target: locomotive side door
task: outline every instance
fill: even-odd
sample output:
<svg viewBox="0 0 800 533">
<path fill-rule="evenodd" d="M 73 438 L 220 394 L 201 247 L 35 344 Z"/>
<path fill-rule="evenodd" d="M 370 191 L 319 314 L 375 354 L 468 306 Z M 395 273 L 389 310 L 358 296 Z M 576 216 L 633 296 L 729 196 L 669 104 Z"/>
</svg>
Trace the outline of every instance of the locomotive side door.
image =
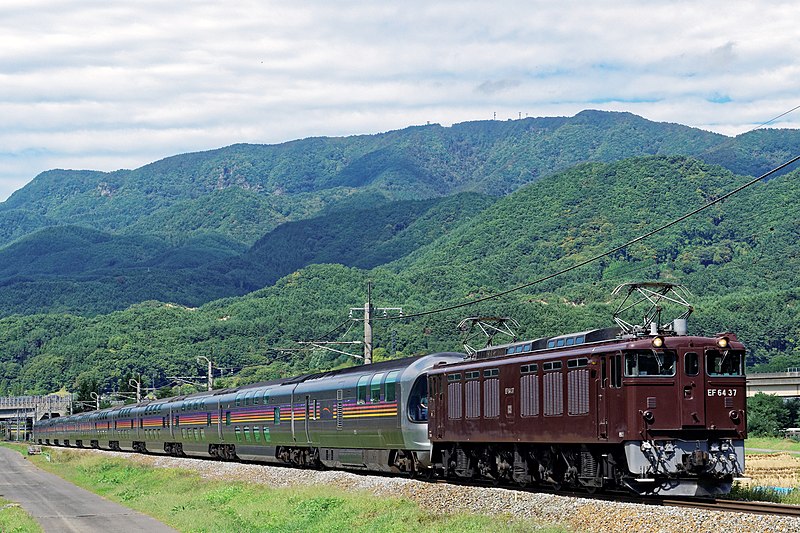
<svg viewBox="0 0 800 533">
<path fill-rule="evenodd" d="M 600 374 L 597 380 L 595 380 L 597 397 L 597 437 L 605 441 L 608 437 L 608 420 L 607 391 L 609 384 L 608 357 L 604 355 L 600 359 Z"/>
<path fill-rule="evenodd" d="M 432 439 L 436 438 L 441 439 L 444 434 L 444 430 L 443 417 L 446 411 L 445 404 L 443 381 L 443 375 L 438 375 L 430 376 L 429 391 L 429 438 Z"/>
<path fill-rule="evenodd" d="M 683 354 L 683 364 L 678 364 L 678 369 L 680 388 L 679 396 L 681 405 L 680 409 L 681 423 L 682 427 L 705 425 L 705 390 L 702 360 L 699 353 L 690 349 Z"/>
</svg>

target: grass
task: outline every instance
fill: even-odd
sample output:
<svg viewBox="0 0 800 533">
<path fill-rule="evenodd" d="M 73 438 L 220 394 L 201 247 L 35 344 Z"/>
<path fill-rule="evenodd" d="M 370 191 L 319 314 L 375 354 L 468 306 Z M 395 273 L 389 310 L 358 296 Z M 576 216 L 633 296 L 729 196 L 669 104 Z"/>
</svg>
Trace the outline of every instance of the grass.
<svg viewBox="0 0 800 533">
<path fill-rule="evenodd" d="M 747 449 L 763 449 L 785 451 L 793 451 L 800 452 L 800 441 L 792 439 L 784 438 L 760 437 L 750 437 L 745 440 L 745 449 L 748 454 Z M 759 452 L 751 452 L 754 453 L 761 453 Z"/>
<path fill-rule="evenodd" d="M 4 499 L 0 498 L 0 532 L 5 533 L 37 533 L 42 532 L 42 529 L 35 520 L 16 504 Z"/>
<path fill-rule="evenodd" d="M 760 501 L 796 505 L 800 505 L 800 491 L 796 488 L 791 490 L 790 492 L 778 490 L 770 487 L 752 486 L 745 485 L 735 482 L 730 492 L 726 497 L 726 499 L 753 501 Z"/>
<path fill-rule="evenodd" d="M 500 528 L 510 532 L 540 529 L 537 523 L 508 518 L 502 519 L 479 515 L 435 515 L 424 511 L 414 502 L 397 498 L 379 498 L 370 494 L 345 491 L 331 486 L 275 489 L 262 485 L 239 482 L 222 482 L 203 479 L 197 474 L 186 470 L 155 468 L 118 458 L 71 452 L 67 450 L 50 449 L 52 461 L 48 463 L 43 456 L 30 457 L 35 464 L 95 493 L 151 516 L 181 531 L 204 532 L 336 532 L 341 531 L 364 532 L 473 532 L 494 531 Z M 562 532 L 567 530 L 552 526 L 542 531 Z M 10 446 L 24 453 L 23 446 Z"/>
</svg>

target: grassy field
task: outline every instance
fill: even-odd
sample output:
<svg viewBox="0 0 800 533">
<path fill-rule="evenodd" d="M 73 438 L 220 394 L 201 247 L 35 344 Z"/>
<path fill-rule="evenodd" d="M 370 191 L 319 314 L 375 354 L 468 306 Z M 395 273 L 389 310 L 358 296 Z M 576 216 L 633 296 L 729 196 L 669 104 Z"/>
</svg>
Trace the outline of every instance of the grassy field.
<svg viewBox="0 0 800 533">
<path fill-rule="evenodd" d="M 768 501 L 800 505 L 800 456 L 789 452 L 800 452 L 800 442 L 791 439 L 750 437 L 745 441 L 746 461 L 745 474 L 749 479 L 735 484 L 730 494 L 730 498 L 751 500 Z M 785 489 L 795 489 L 788 493 L 784 490 L 775 490 L 775 487 Z M 756 451 L 754 450 L 773 450 L 772 452 Z"/>
<path fill-rule="evenodd" d="M 746 453 L 748 449 L 761 449 L 800 452 L 800 444 L 797 440 L 766 437 L 761 438 L 757 437 L 751 437 L 745 440 Z"/>
<path fill-rule="evenodd" d="M 29 515 L 19 506 L 7 500 L 0 498 L 0 532 L 5 533 L 40 533 L 42 529 L 33 518 Z"/>
<path fill-rule="evenodd" d="M 538 525 L 530 522 L 473 515 L 441 516 L 424 512 L 413 502 L 401 499 L 383 498 L 322 486 L 318 487 L 273 489 L 262 485 L 234 482 L 226 483 L 201 479 L 196 473 L 174 469 L 153 468 L 120 459 L 87 454 L 72 453 L 67 450 L 51 449 L 52 463 L 41 456 L 30 457 L 35 464 L 93 492 L 154 517 L 180 531 L 205 532 L 234 532 L 259 531 L 282 532 L 325 532 L 342 531 L 365 532 L 473 532 L 494 531 L 499 528 L 511 532 L 538 529 Z M 562 532 L 567 530 L 553 527 L 542 531 Z M 25 447 L 10 446 L 24 453 Z"/>
</svg>

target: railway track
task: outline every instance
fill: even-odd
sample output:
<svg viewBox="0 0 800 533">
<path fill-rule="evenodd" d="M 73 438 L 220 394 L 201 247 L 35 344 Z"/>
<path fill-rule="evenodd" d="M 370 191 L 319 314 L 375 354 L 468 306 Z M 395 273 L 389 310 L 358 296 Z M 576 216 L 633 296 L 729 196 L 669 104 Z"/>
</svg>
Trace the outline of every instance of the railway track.
<svg viewBox="0 0 800 533">
<path fill-rule="evenodd" d="M 687 507 L 719 511 L 736 512 L 756 514 L 781 516 L 800 517 L 800 506 L 796 505 L 782 504 L 768 502 L 752 501 L 727 500 L 723 499 L 696 499 L 692 500 L 672 499 L 662 499 L 661 504 L 666 506 Z"/>
<path fill-rule="evenodd" d="M 628 494 L 614 493 L 601 493 L 591 494 L 572 491 L 552 491 L 553 494 L 572 497 L 657 506 L 690 508 L 707 510 L 777 516 L 796 517 L 800 518 L 800 505 L 783 504 L 759 501 L 730 500 L 715 498 L 678 498 L 640 497 Z"/>
<path fill-rule="evenodd" d="M 469 482 L 450 479 L 436 479 L 432 482 L 464 486 L 473 486 L 487 488 L 500 488 L 529 493 L 550 494 L 568 497 L 656 506 L 691 508 L 716 511 L 744 513 L 775 516 L 800 517 L 800 505 L 782 504 L 769 502 L 733 500 L 710 498 L 678 498 L 640 497 L 624 493 L 609 492 L 591 493 L 568 490 L 555 490 L 544 487 L 514 487 L 507 485 L 497 485 L 493 483 L 473 480 Z"/>
</svg>

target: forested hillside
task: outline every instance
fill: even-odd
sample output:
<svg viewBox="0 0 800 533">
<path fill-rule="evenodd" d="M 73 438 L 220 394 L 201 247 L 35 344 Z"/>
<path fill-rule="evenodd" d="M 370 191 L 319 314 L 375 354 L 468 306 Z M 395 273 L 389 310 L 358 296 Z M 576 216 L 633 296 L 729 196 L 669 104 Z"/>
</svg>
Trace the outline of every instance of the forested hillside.
<svg viewBox="0 0 800 533">
<path fill-rule="evenodd" d="M 337 219 L 323 218 L 278 230 L 243 255 L 260 264 L 274 255 L 291 256 L 287 250 L 296 243 L 301 261 L 325 262 L 334 249 L 351 244 L 359 254 L 370 249 L 377 254 L 373 270 L 335 265 L 312 265 L 286 275 L 276 283 L 245 296 L 214 301 L 194 309 L 157 302 L 145 302 L 122 311 L 91 317 L 52 314 L 8 317 L 0 320 L 0 392 L 39 392 L 97 384 L 108 389 L 123 385 L 129 375 L 139 374 L 163 384 L 167 375 L 197 374 L 196 355 L 211 357 L 217 365 L 241 370 L 233 380 L 248 381 L 352 362 L 347 357 L 318 352 L 281 351 L 298 346 L 292 341 L 316 339 L 342 323 L 330 338 L 358 339 L 358 326 L 347 332 L 347 309 L 363 304 L 367 279 L 374 281 L 377 306 L 402 306 L 407 314 L 463 302 L 547 275 L 622 243 L 714 198 L 750 179 L 687 157 L 637 157 L 613 163 L 585 163 L 536 181 L 492 203 L 475 196 L 407 207 L 416 214 L 401 231 L 383 226 L 401 211 L 372 214 L 385 230 L 379 241 L 349 242 L 329 226 Z M 800 366 L 797 338 L 800 327 L 800 244 L 799 170 L 759 184 L 685 222 L 615 255 L 550 281 L 480 305 L 414 319 L 376 322 L 376 344 L 384 355 L 394 343 L 396 355 L 459 349 L 458 319 L 481 314 L 511 315 L 521 323 L 520 335 L 535 337 L 610 325 L 610 290 L 619 283 L 635 280 L 672 280 L 688 285 L 697 310 L 690 321 L 690 332 L 735 331 L 750 349 L 749 363 Z M 454 224 L 445 231 L 432 231 L 452 218 Z M 458 216 L 469 205 L 474 216 Z M 364 216 L 354 212 L 351 220 L 362 223 Z M 391 250 L 412 251 L 392 257 Z M 294 268 L 276 261 L 273 267 Z"/>
<path fill-rule="evenodd" d="M 0 315 L 64 312 L 87 316 L 119 310 L 143 301 L 158 300 L 193 307 L 220 298 L 244 294 L 271 284 L 281 277 L 310 264 L 331 263 L 370 268 L 398 259 L 453 230 L 492 203 L 494 198 L 483 195 L 467 193 L 421 201 L 399 201 L 371 208 L 352 209 L 283 225 L 267 234 L 249 249 L 240 243 L 220 235 L 198 233 L 174 243 L 153 235 L 111 234 L 76 226 L 57 226 L 40 230 L 0 250 Z"/>
<path fill-rule="evenodd" d="M 470 191 L 497 197 L 583 162 L 611 162 L 633 156 L 683 154 L 721 165 L 737 174 L 759 174 L 800 150 L 800 133 L 792 130 L 761 130 L 731 138 L 675 124 L 655 123 L 628 113 L 585 111 L 576 116 L 462 123 L 446 128 L 437 125 L 413 127 L 377 135 L 305 139 L 277 145 L 237 145 L 212 151 L 174 156 L 134 170 L 110 172 L 53 170 L 40 175 L 0 205 L 0 288 L 0 315 L 65 312 L 87 316 L 119 310 L 150 299 L 194 307 L 222 297 L 238 296 L 269 285 L 282 276 L 311 264 L 332 263 L 371 268 L 402 258 L 420 246 L 447 233 L 491 203 L 486 196 L 459 196 L 434 210 L 435 200 Z M 479 241 L 493 234 L 506 228 L 474 229 Z M 558 225 L 571 224 L 570 216 L 552 213 Z M 722 250 L 698 249 L 696 243 L 690 253 L 726 253 Z M 550 195 L 559 197 L 561 184 Z M 576 247 L 584 237 L 574 235 Z M 454 263 L 466 260 L 453 255 Z"/>
</svg>

